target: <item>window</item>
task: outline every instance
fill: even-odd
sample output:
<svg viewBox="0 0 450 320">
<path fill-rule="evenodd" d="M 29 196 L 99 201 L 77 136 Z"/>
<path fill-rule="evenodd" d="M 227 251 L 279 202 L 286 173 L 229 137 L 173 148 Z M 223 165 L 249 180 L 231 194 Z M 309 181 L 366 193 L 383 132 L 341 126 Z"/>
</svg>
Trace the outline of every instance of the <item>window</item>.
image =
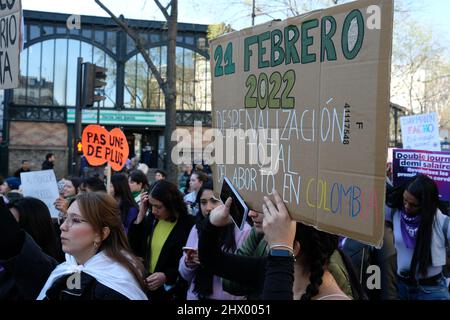
<svg viewBox="0 0 450 320">
<path fill-rule="evenodd" d="M 150 35 L 150 41 L 153 43 L 159 42 L 161 38 L 160 35 L 161 34 L 153 33 L 151 34 Z"/>
<path fill-rule="evenodd" d="M 32 40 L 39 37 L 40 35 L 40 27 L 36 25 L 30 25 L 30 40 Z"/>
<path fill-rule="evenodd" d="M 55 40 L 50 40 L 42 43 L 42 50 L 41 73 L 41 82 L 39 83 L 40 89 L 40 99 L 39 105 L 44 106 L 50 106 L 54 105 L 53 100 L 54 74 L 54 44 Z"/>
<path fill-rule="evenodd" d="M 41 64 L 42 42 L 34 45 L 29 48 L 28 67 L 28 73 L 26 76 L 28 80 L 27 89 L 27 99 L 26 103 L 29 105 L 39 105 L 39 93 L 41 77 Z"/>
<path fill-rule="evenodd" d="M 54 105 L 58 106 L 62 106 L 66 105 L 66 97 L 67 75 L 67 67 L 68 45 L 68 39 L 56 39 L 55 46 L 55 69 L 54 96 Z"/>
<path fill-rule="evenodd" d="M 43 29 L 43 35 L 45 36 L 49 36 L 53 34 L 54 34 L 54 27 L 52 26 L 44 26 Z"/>
<path fill-rule="evenodd" d="M 82 27 L 82 36 L 88 39 L 92 39 L 92 30 L 88 28 Z"/>
<path fill-rule="evenodd" d="M 117 37 L 115 32 L 108 31 L 107 33 L 106 31 L 106 47 L 112 51 L 114 53 L 116 53 L 117 41 Z"/>
<path fill-rule="evenodd" d="M 67 106 L 75 106 L 76 102 L 76 85 L 77 63 L 77 59 L 80 55 L 80 45 L 81 47 L 80 41 L 76 40 L 68 40 L 68 49 L 67 72 L 67 77 L 66 84 L 67 82 L 66 101 Z"/>
<path fill-rule="evenodd" d="M 104 44 L 105 38 L 105 32 L 102 30 L 95 30 L 95 41 L 99 43 Z"/>
<path fill-rule="evenodd" d="M 207 111 L 211 111 L 209 63 L 206 58 L 197 53 L 187 48 L 177 47 L 176 52 L 177 74 L 177 99 L 176 106 L 177 110 Z M 164 95 L 154 75 L 148 67 L 142 55 L 138 54 L 127 61 L 125 67 L 125 75 L 124 104 L 126 108 L 153 109 L 164 109 Z M 161 74 L 162 78 L 166 80 L 167 60 L 167 46 L 150 48 L 149 54 L 154 64 Z"/>
<path fill-rule="evenodd" d="M 77 59 L 79 56 L 83 57 L 84 62 L 93 62 L 100 66 L 108 68 L 105 92 L 107 99 L 99 104 L 102 107 L 115 107 L 116 77 L 116 64 L 113 58 L 109 57 L 104 51 L 90 44 L 76 40 L 70 39 L 53 39 L 37 43 L 21 52 L 20 75 L 20 86 L 14 90 L 13 101 L 19 105 L 50 106 L 75 106 L 76 100 L 76 89 Z"/>
</svg>

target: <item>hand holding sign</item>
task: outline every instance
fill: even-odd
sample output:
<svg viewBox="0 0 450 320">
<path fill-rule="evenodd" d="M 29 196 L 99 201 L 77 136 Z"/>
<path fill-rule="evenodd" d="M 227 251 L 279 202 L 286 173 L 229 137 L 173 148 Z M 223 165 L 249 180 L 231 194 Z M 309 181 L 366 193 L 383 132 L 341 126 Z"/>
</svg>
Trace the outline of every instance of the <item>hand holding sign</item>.
<svg viewBox="0 0 450 320">
<path fill-rule="evenodd" d="M 109 132 L 104 127 L 97 125 L 89 125 L 84 130 L 82 136 L 82 143 L 86 158 L 89 164 L 95 166 L 99 166 L 105 163 L 109 163 L 114 171 L 120 171 L 124 166 L 129 154 L 129 148 L 127 140 L 123 132 L 119 129 L 115 128 Z"/>
</svg>

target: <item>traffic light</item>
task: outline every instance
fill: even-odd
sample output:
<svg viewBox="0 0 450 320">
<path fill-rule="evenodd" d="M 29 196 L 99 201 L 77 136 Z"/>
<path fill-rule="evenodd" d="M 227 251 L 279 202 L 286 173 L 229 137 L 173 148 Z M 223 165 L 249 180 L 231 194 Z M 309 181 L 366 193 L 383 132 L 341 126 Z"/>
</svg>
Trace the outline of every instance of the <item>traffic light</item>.
<svg viewBox="0 0 450 320">
<path fill-rule="evenodd" d="M 83 81 L 82 102 L 83 107 L 87 106 L 89 107 L 93 106 L 95 102 L 106 100 L 106 96 L 97 94 L 99 89 L 105 88 L 106 84 L 105 80 L 106 78 L 106 73 L 107 69 L 96 65 L 91 63 L 84 63 Z"/>
<path fill-rule="evenodd" d="M 77 151 L 77 152 L 79 155 L 83 154 L 83 149 L 82 142 L 79 140 L 78 140 L 76 145 Z"/>
</svg>

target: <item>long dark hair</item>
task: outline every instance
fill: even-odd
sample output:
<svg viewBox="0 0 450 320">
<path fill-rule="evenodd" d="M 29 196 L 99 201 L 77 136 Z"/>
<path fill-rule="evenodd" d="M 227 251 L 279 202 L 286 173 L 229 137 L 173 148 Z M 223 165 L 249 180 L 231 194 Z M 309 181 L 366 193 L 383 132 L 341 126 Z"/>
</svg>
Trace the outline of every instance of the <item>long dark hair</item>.
<svg viewBox="0 0 450 320">
<path fill-rule="evenodd" d="M 51 218 L 49 210 L 45 203 L 38 199 L 30 197 L 26 197 L 14 202 L 13 207 L 19 212 L 19 226 L 26 231 L 41 248 L 43 252 L 50 256 L 51 256 L 58 260 L 60 257 L 60 252 L 58 249 L 58 240 Z"/>
<path fill-rule="evenodd" d="M 75 195 L 77 195 L 79 192 L 79 188 L 82 182 L 82 179 L 78 177 L 74 176 L 72 176 L 65 179 L 70 181 L 74 187 L 75 191 Z"/>
<path fill-rule="evenodd" d="M 142 184 L 142 189 L 144 189 L 148 187 L 149 185 L 148 180 L 146 176 L 142 171 L 138 170 L 135 170 L 131 172 L 128 179 L 138 184 Z"/>
<path fill-rule="evenodd" d="M 119 209 L 116 200 L 111 196 L 103 192 L 91 192 L 78 195 L 76 199 L 83 217 L 90 223 L 96 233 L 102 234 L 104 226 L 110 228 L 110 235 L 100 244 L 99 251 L 103 249 L 107 256 L 121 264 L 132 274 L 143 290 L 145 290 L 145 285 L 143 280 L 144 272 L 144 267 L 141 260 L 135 256 L 130 249 L 124 227 L 120 217 Z"/>
<path fill-rule="evenodd" d="M 213 278 L 214 274 L 211 270 L 207 269 L 200 265 L 196 272 L 196 276 L 194 280 L 194 291 L 197 295 L 199 299 L 203 299 L 207 297 L 212 294 L 213 288 Z M 223 251 L 228 252 L 234 252 L 237 246 L 235 239 L 235 225 L 236 224 L 232 223 L 221 229 L 219 240 L 219 245 Z M 200 208 L 196 217 L 196 226 L 198 234 L 198 238 L 200 239 L 202 231 L 205 218 L 201 211 L 201 205 L 200 200 L 203 193 L 207 190 L 213 190 L 212 185 L 210 184 L 205 184 L 198 192 L 195 204 Z"/>
<path fill-rule="evenodd" d="M 165 180 L 161 180 L 155 182 L 152 186 L 152 188 L 149 193 L 151 197 L 163 203 L 164 207 L 165 207 L 169 214 L 168 220 L 172 222 L 176 221 L 180 216 L 188 216 L 187 208 L 183 200 L 183 194 L 178 190 L 177 186 L 170 182 Z"/>
<path fill-rule="evenodd" d="M 138 207 L 132 196 L 127 177 L 121 173 L 115 173 L 111 178 L 111 182 L 113 186 L 114 190 L 114 197 L 119 200 L 119 205 L 122 222 L 125 222 L 128 214 L 129 209 L 134 207 L 134 208 L 138 209 Z"/>
<path fill-rule="evenodd" d="M 320 231 L 310 226 L 305 225 L 301 223 L 297 223 L 295 239 L 299 241 L 301 250 L 299 258 L 302 259 L 302 263 L 306 266 L 305 270 L 310 272 L 309 283 L 304 294 L 299 298 L 302 300 L 310 300 L 319 293 L 319 288 L 322 283 L 322 278 L 324 274 L 324 267 L 328 265 L 331 256 L 338 247 L 338 236 Z"/>
<path fill-rule="evenodd" d="M 418 230 L 416 244 L 410 268 L 411 276 L 415 277 L 416 269 L 418 263 L 418 270 L 421 275 L 426 276 L 427 270 L 431 263 L 431 251 L 432 227 L 439 203 L 439 192 L 436 184 L 432 179 L 425 175 L 419 173 L 405 189 L 418 200 L 420 205 L 419 212 L 421 220 Z"/>
</svg>

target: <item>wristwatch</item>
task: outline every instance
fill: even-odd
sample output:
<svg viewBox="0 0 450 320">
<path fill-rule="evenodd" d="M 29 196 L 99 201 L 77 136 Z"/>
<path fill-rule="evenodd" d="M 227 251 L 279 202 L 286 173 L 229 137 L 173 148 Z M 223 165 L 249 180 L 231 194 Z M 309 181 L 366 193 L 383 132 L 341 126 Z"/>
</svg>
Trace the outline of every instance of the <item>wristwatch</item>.
<svg viewBox="0 0 450 320">
<path fill-rule="evenodd" d="M 293 259 L 295 259 L 295 257 L 293 253 L 289 250 L 285 249 L 278 249 L 274 248 L 269 250 L 269 255 L 273 257 L 290 257 Z"/>
</svg>

